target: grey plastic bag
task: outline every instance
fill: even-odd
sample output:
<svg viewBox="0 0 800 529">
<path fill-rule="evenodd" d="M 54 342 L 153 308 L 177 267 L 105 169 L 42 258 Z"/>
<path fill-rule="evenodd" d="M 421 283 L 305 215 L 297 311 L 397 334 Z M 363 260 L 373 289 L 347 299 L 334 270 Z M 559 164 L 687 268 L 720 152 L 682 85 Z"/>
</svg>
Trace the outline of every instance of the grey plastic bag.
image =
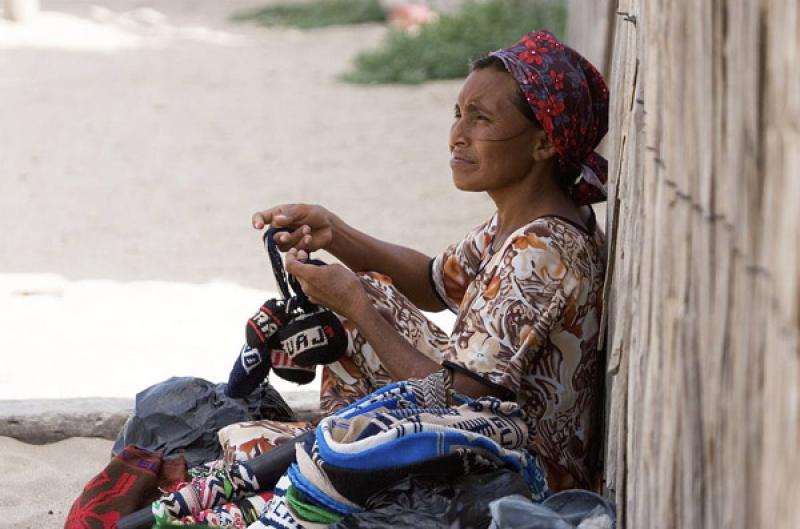
<svg viewBox="0 0 800 529">
<path fill-rule="evenodd" d="M 494 501 L 489 504 L 492 520 L 489 529 L 614 529 L 616 520 L 615 508 L 609 500 L 597 494 L 583 490 L 568 490 L 553 495 L 540 504 L 533 503 L 529 498 L 519 495 L 512 495 Z"/>
</svg>

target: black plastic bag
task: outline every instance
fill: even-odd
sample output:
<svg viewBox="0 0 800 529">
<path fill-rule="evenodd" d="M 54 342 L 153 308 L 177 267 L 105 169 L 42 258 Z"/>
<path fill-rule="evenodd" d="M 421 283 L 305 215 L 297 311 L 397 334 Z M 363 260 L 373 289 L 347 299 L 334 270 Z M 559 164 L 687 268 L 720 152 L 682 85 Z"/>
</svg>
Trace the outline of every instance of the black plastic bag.
<svg viewBox="0 0 800 529">
<path fill-rule="evenodd" d="M 230 424 L 245 421 L 267 419 L 285 421 L 293 419 L 293 412 L 276 390 L 266 382 L 244 398 L 236 399 L 225 396 L 225 384 L 214 384 L 201 378 L 189 377 L 174 377 L 154 385 L 137 394 L 134 412 L 124 425 L 112 449 L 112 455 L 116 455 L 129 445 L 135 445 L 150 450 L 163 452 L 165 457 L 182 451 L 189 467 L 221 458 L 222 450 L 217 439 L 218 430 Z"/>
<path fill-rule="evenodd" d="M 489 501 L 513 494 L 530 494 L 523 478 L 517 473 L 503 469 L 494 472 L 464 476 L 448 482 L 430 477 L 409 477 L 369 498 L 363 512 L 348 515 L 333 526 L 337 529 L 352 529 L 410 527 L 417 529 L 462 529 L 475 528 L 486 529 L 491 521 Z"/>
</svg>

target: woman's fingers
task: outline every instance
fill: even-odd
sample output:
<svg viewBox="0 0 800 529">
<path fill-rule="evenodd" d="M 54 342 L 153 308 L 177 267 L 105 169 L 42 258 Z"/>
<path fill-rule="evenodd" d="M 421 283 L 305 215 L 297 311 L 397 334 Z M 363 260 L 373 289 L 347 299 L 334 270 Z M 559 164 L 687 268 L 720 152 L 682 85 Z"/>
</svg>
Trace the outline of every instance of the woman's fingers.
<svg viewBox="0 0 800 529">
<path fill-rule="evenodd" d="M 251 219 L 253 227 L 257 229 L 262 229 L 268 225 L 274 227 L 280 228 L 287 227 L 295 227 L 303 220 L 305 215 L 298 211 L 297 205 L 289 204 L 274 207 L 254 214 Z M 302 224 L 299 228 L 295 228 L 293 231 L 276 234 L 275 239 L 281 251 L 286 251 L 291 248 L 300 248 L 309 249 L 312 242 L 312 228 L 307 224 Z"/>
<path fill-rule="evenodd" d="M 293 247 L 288 250 L 285 257 L 285 264 L 287 268 L 287 271 L 289 271 L 290 262 L 292 267 L 300 267 L 305 270 L 314 266 L 312 265 L 307 265 L 304 261 L 308 259 L 309 255 L 307 251 L 298 249 Z"/>
<path fill-rule="evenodd" d="M 346 317 L 364 306 L 363 301 L 366 294 L 359 280 L 353 272 L 340 264 L 318 266 L 304 262 L 308 255 L 304 250 L 298 250 L 293 248 L 286 253 L 285 260 L 285 267 L 287 272 L 294 276 L 309 299 L 313 303 L 324 306 Z"/>
<path fill-rule="evenodd" d="M 251 223 L 254 229 L 263 229 L 267 222 L 265 216 L 265 212 L 258 212 L 253 214 L 251 218 Z"/>
<path fill-rule="evenodd" d="M 307 225 L 289 232 L 282 232 L 275 235 L 275 240 L 280 250 L 284 252 L 288 251 L 291 249 L 308 249 L 311 242 L 311 237 L 308 233 L 310 230 Z M 307 253 L 306 256 L 300 259 L 307 259 Z"/>
<path fill-rule="evenodd" d="M 252 224 L 255 229 L 262 229 L 269 224 L 276 227 L 285 227 L 290 226 L 296 220 L 297 214 L 297 208 L 295 204 L 284 204 L 255 213 L 252 217 Z"/>
<path fill-rule="evenodd" d="M 257 212 L 253 215 L 251 220 L 252 226 L 256 229 L 262 229 L 273 222 L 273 218 L 280 213 L 281 209 L 281 205 L 276 207 Z"/>
<path fill-rule="evenodd" d="M 294 230 L 287 235 L 277 235 L 275 239 L 280 249 L 284 252 L 293 247 L 309 250 L 316 250 L 325 248 L 330 244 L 332 237 L 332 229 L 330 213 L 321 206 L 304 204 L 283 204 L 253 214 L 251 221 L 254 228 L 263 229 L 268 226 L 280 228 L 289 228 Z"/>
<path fill-rule="evenodd" d="M 284 261 L 286 271 L 301 281 L 301 287 L 303 282 L 306 278 L 306 268 L 312 265 L 306 265 L 302 263 L 298 254 L 298 250 L 295 248 L 290 248 L 286 254 Z"/>
<path fill-rule="evenodd" d="M 300 243 L 304 237 L 304 235 L 300 229 L 296 229 L 291 232 L 282 232 L 275 235 L 275 240 L 280 250 L 284 252 L 297 247 L 298 243 Z"/>
</svg>

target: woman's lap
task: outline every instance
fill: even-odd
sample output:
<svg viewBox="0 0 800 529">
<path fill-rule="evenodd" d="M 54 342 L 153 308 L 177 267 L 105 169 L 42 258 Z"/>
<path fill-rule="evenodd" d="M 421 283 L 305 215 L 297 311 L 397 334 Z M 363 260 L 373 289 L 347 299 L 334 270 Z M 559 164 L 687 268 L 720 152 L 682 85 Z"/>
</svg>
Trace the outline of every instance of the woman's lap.
<svg viewBox="0 0 800 529">
<path fill-rule="evenodd" d="M 343 323 L 348 335 L 349 342 L 345 356 L 337 362 L 326 366 L 323 370 L 320 403 L 321 411 L 325 414 L 330 414 L 378 389 L 394 380 L 382 365 L 374 350 L 350 322 L 344 319 Z M 379 312 L 418 350 L 432 359 L 439 362 L 448 340 L 448 335 L 426 318 L 424 314 L 393 285 L 391 279 L 387 276 L 375 273 L 364 273 L 359 276 L 370 299 Z"/>
</svg>

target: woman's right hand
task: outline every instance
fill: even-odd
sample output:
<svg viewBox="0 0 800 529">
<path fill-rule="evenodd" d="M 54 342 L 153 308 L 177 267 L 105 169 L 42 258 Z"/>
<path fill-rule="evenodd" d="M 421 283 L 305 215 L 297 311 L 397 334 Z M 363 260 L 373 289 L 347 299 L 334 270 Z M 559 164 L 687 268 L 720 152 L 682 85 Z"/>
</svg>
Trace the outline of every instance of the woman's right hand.
<svg viewBox="0 0 800 529">
<path fill-rule="evenodd" d="M 283 204 L 255 213 L 252 218 L 252 226 L 259 230 L 268 225 L 275 227 L 289 227 L 293 231 L 276 234 L 275 240 L 281 251 L 285 252 L 292 248 L 300 250 L 314 251 L 328 248 L 333 238 L 333 223 L 334 215 L 324 207 L 318 205 L 300 204 Z"/>
</svg>

